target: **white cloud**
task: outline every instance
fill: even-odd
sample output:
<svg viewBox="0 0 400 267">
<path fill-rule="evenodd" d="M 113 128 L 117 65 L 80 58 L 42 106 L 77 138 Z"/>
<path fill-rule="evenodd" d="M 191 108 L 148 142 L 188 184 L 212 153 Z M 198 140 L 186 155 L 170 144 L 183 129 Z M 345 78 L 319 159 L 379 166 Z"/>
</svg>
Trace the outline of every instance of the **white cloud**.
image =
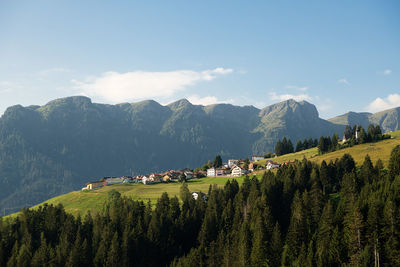
<svg viewBox="0 0 400 267">
<path fill-rule="evenodd" d="M 269 94 L 271 99 L 274 100 L 284 101 L 287 100 L 292 99 L 296 101 L 303 101 L 301 100 L 311 101 L 312 99 L 313 98 L 306 94 L 295 95 L 291 94 L 283 94 L 279 95 L 275 92 L 273 92 Z"/>
<path fill-rule="evenodd" d="M 336 82 L 341 83 L 348 85 L 350 85 L 349 81 L 345 78 L 341 78 L 343 79 L 340 79 Z"/>
<path fill-rule="evenodd" d="M 399 107 L 400 105 L 400 94 L 390 94 L 389 96 L 383 99 L 379 97 L 377 98 L 369 104 L 366 108 L 369 112 L 376 112 L 392 108 Z"/>
<path fill-rule="evenodd" d="M 392 70 L 388 69 L 387 69 L 383 71 L 383 74 L 386 75 L 390 75 L 392 72 Z"/>
<path fill-rule="evenodd" d="M 288 85 L 284 87 L 287 89 L 295 89 L 301 91 L 306 91 L 310 88 L 306 87 L 303 87 L 291 85 Z"/>
<path fill-rule="evenodd" d="M 214 96 L 209 96 L 201 97 L 197 95 L 193 95 L 188 97 L 189 102 L 196 105 L 203 105 L 205 106 L 213 104 L 222 103 L 228 103 L 232 104 L 234 102 L 233 99 L 223 100 L 216 99 L 218 98 Z"/>
<path fill-rule="evenodd" d="M 110 101 L 115 103 L 147 98 L 162 97 L 167 97 L 171 96 L 177 92 L 185 90 L 186 88 L 202 81 L 211 81 L 219 76 L 228 74 L 233 72 L 233 69 L 218 68 L 210 70 L 199 71 L 185 70 L 181 70 L 165 72 L 153 72 L 137 71 L 124 73 L 112 72 L 103 73 L 100 77 L 89 77 L 83 82 L 75 80 L 71 81 L 75 84 L 76 89 L 80 89 L 85 94 L 92 97 L 99 97 L 105 100 Z"/>
</svg>

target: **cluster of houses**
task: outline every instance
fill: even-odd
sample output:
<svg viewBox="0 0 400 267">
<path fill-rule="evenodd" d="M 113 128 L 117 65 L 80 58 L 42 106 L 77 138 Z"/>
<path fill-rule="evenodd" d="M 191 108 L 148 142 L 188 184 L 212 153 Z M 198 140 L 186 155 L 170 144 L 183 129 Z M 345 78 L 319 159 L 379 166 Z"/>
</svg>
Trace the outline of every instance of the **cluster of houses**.
<svg viewBox="0 0 400 267">
<path fill-rule="evenodd" d="M 99 181 L 86 183 L 86 187 L 82 188 L 82 190 L 89 190 L 101 187 L 115 184 L 132 183 L 137 183 L 150 184 L 174 181 L 178 181 L 183 174 L 186 180 L 196 178 L 200 178 L 205 176 L 206 172 L 200 171 L 194 172 L 189 169 L 182 170 L 171 170 L 161 173 L 152 173 L 149 175 L 139 175 L 132 177 L 133 176 L 113 177 L 104 177 Z"/>
<path fill-rule="evenodd" d="M 265 158 L 262 156 L 252 156 L 252 159 L 247 168 L 244 167 L 246 161 L 230 159 L 225 165 L 218 168 L 210 168 L 205 171 L 197 171 L 195 172 L 189 169 L 177 170 L 171 170 L 161 173 L 152 173 L 148 176 L 144 175 L 116 177 L 104 177 L 99 181 L 87 183 L 85 187 L 81 190 L 90 190 L 101 187 L 115 184 L 132 183 L 136 183 L 151 184 L 164 182 L 177 181 L 183 176 L 186 180 L 197 178 L 201 178 L 206 176 L 210 177 L 223 176 L 237 177 L 242 176 L 257 169 L 265 169 L 269 170 L 279 168 L 281 164 L 267 159 L 266 164 L 260 165 L 257 161 Z"/>
<path fill-rule="evenodd" d="M 262 156 L 252 156 L 252 160 L 245 169 L 244 165 L 245 161 L 241 160 L 232 160 L 234 159 L 228 160 L 228 164 L 225 164 L 219 168 L 211 168 L 207 170 L 207 177 L 224 176 L 237 177 L 245 175 L 256 170 L 260 170 L 265 169 L 269 170 L 279 168 L 281 164 L 277 162 L 271 160 L 267 160 L 265 164 L 261 164 L 256 162 L 265 158 Z"/>
</svg>

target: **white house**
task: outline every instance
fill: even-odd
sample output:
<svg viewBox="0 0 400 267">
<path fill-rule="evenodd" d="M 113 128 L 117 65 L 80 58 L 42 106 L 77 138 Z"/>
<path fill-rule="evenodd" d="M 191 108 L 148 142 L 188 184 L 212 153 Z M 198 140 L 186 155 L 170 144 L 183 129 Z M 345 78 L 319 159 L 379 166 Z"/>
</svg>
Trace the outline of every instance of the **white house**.
<svg viewBox="0 0 400 267">
<path fill-rule="evenodd" d="M 199 193 L 195 192 L 194 193 L 193 191 L 192 196 L 196 201 L 198 199 Z"/>
<path fill-rule="evenodd" d="M 96 182 L 90 182 L 85 185 L 87 186 L 81 189 L 83 190 L 90 190 L 101 187 L 105 186 L 107 184 L 103 181 L 98 181 Z"/>
<path fill-rule="evenodd" d="M 207 176 L 216 176 L 216 169 L 214 168 L 209 168 L 211 169 L 207 169 Z"/>
<path fill-rule="evenodd" d="M 233 159 L 229 159 L 231 160 L 228 160 L 228 167 L 231 168 L 232 168 L 233 165 L 237 165 L 238 164 L 238 160 Z"/>
<path fill-rule="evenodd" d="M 241 167 L 237 166 L 234 166 L 231 171 L 231 176 L 236 177 L 238 177 L 246 174 L 246 170 Z"/>
<path fill-rule="evenodd" d="M 161 182 L 162 177 L 161 174 L 155 173 L 153 173 L 149 175 L 149 180 L 147 181 L 156 183 Z"/>
<path fill-rule="evenodd" d="M 146 185 L 149 179 L 147 176 L 142 176 L 141 180 L 143 184 L 145 184 Z"/>
<path fill-rule="evenodd" d="M 267 171 L 268 170 L 276 168 L 279 168 L 280 166 L 280 164 L 276 162 L 268 162 L 267 166 L 266 167 Z"/>
</svg>

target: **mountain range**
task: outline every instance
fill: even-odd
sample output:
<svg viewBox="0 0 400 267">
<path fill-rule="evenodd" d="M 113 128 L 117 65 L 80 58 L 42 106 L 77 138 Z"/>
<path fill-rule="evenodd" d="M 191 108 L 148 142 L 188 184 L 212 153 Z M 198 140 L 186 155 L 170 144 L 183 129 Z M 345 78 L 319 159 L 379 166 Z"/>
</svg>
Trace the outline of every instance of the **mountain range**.
<svg viewBox="0 0 400 267">
<path fill-rule="evenodd" d="M 287 136 L 294 144 L 300 139 L 311 137 L 316 138 L 337 133 L 341 136 L 347 124 L 360 124 L 367 128 L 369 123 L 377 123 L 386 131 L 399 130 L 400 107 L 374 114 L 366 113 L 350 113 L 328 120 L 321 119 L 315 106 L 305 101 L 288 100 L 260 109 L 250 106 L 236 106 L 228 104 L 218 104 L 206 106 L 193 105 L 185 99 L 180 100 L 165 106 L 151 100 L 134 103 L 127 103 L 112 105 L 92 103 L 88 97 L 76 96 L 54 100 L 43 106 L 26 106 L 17 105 L 8 108 L 0 119 L 0 208 L 4 215 L 13 212 L 24 206 L 30 206 L 60 194 L 81 188 L 86 182 L 107 176 L 133 175 L 187 167 L 192 168 L 200 165 L 219 154 L 224 159 L 249 157 L 253 154 L 262 154 L 273 151 L 277 140 Z"/>
</svg>

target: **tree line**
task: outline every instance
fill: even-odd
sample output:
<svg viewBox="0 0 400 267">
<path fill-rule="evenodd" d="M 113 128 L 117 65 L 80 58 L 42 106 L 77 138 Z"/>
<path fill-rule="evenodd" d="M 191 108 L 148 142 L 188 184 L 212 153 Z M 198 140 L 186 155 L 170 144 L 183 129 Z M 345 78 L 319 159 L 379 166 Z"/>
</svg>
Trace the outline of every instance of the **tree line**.
<svg viewBox="0 0 400 267">
<path fill-rule="evenodd" d="M 194 200 L 185 182 L 180 189 L 180 200 L 163 193 L 153 209 L 151 205 L 122 196 L 116 191 L 110 191 L 102 212 L 75 218 L 64 211 L 62 206 L 45 205 L 37 209 L 23 209 L 17 218 L 0 220 L 0 266 L 224 266 L 337 266 L 341 265 L 360 266 L 400 266 L 400 145 L 392 150 L 388 166 L 384 167 L 381 160 L 373 164 L 367 155 L 362 165 L 357 167 L 352 157 L 347 154 L 339 159 L 318 165 L 305 159 L 282 167 L 275 173 L 266 171 L 261 178 L 246 177 L 241 185 L 235 180 L 229 181 L 222 187 L 210 186 L 206 201 L 202 198 Z"/>
<path fill-rule="evenodd" d="M 319 154 L 323 154 L 328 152 L 332 152 L 340 149 L 359 144 L 379 141 L 385 139 L 390 138 L 390 135 L 381 134 L 383 133 L 379 125 L 370 124 L 366 132 L 361 125 L 347 126 L 346 127 L 343 135 L 345 143 L 339 144 L 340 138 L 339 140 L 338 134 L 334 134 L 332 137 L 328 136 L 321 136 L 319 140 L 317 139 L 307 138 L 302 141 L 298 139 L 295 150 L 291 140 L 285 137 L 281 140 L 278 140 L 275 146 L 275 154 L 271 153 L 267 153 L 264 158 L 269 158 L 275 155 L 278 156 L 301 151 L 314 147 L 318 147 Z"/>
<path fill-rule="evenodd" d="M 329 152 L 331 152 L 348 147 L 354 146 L 354 145 L 367 143 L 380 141 L 381 140 L 390 138 L 390 134 L 383 134 L 379 125 L 374 125 L 370 124 L 368 128 L 367 133 L 361 125 L 356 125 L 352 127 L 348 126 L 345 129 L 343 143 L 339 144 L 339 139 L 337 134 L 334 134 L 332 137 L 328 136 L 327 137 L 321 136 L 318 144 L 318 148 L 319 154 L 323 154 Z"/>
</svg>

